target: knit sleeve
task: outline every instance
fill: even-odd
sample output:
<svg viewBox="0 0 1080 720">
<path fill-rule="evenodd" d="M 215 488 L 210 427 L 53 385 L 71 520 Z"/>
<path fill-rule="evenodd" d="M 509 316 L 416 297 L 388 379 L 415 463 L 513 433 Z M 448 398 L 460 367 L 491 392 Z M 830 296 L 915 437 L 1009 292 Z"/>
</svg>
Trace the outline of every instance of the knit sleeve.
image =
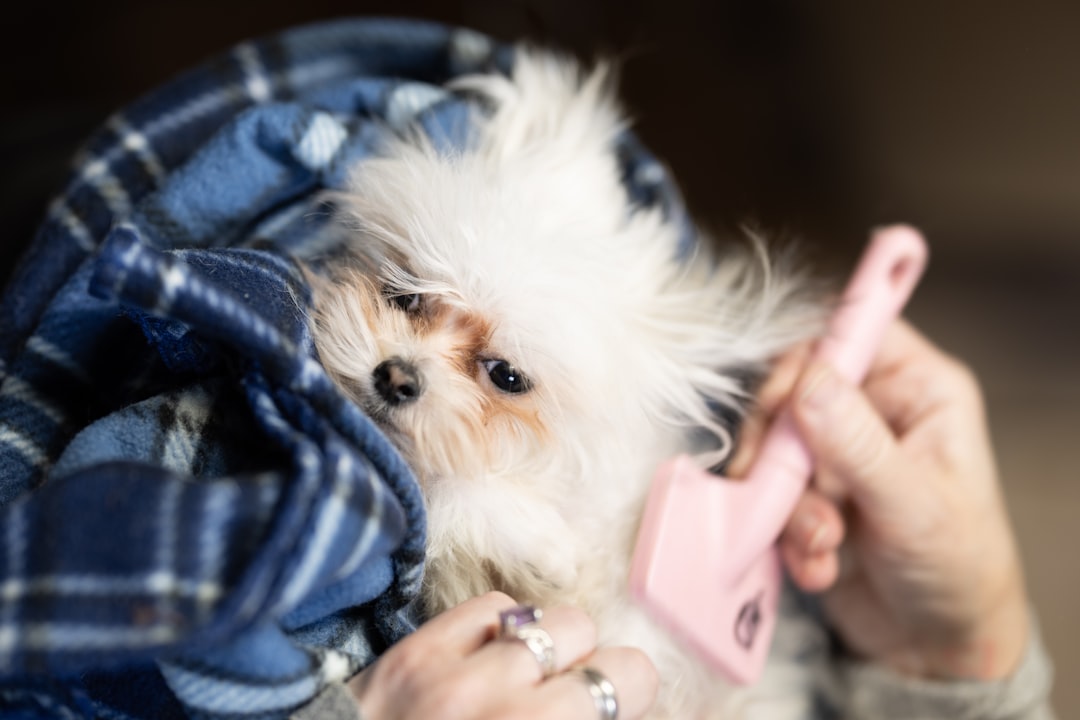
<svg viewBox="0 0 1080 720">
<path fill-rule="evenodd" d="M 1037 626 L 1033 621 L 1029 645 L 1020 664 L 1011 676 L 997 681 L 969 681 L 947 682 L 907 678 L 876 665 L 861 661 L 844 660 L 839 668 L 837 708 L 841 717 L 855 719 L 896 720 L 1053 720 L 1055 716 L 1049 700 L 1053 674 L 1052 665 L 1043 645 Z"/>
</svg>

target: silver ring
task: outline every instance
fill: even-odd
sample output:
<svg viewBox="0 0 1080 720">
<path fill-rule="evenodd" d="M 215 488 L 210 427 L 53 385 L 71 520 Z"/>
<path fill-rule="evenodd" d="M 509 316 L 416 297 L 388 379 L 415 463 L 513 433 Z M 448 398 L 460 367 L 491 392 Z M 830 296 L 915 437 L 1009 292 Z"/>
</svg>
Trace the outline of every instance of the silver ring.
<svg viewBox="0 0 1080 720">
<path fill-rule="evenodd" d="M 618 713 L 618 705 L 613 684 L 600 672 L 590 667 L 582 665 L 571 669 L 569 673 L 580 675 L 584 680 L 595 705 L 600 720 L 616 720 Z"/>
<path fill-rule="evenodd" d="M 520 641 L 530 650 L 540 667 L 544 680 L 555 674 L 556 667 L 554 643 L 549 633 L 537 624 L 542 617 L 542 610 L 531 606 L 518 606 L 499 613 L 499 639 L 504 640 Z"/>
</svg>

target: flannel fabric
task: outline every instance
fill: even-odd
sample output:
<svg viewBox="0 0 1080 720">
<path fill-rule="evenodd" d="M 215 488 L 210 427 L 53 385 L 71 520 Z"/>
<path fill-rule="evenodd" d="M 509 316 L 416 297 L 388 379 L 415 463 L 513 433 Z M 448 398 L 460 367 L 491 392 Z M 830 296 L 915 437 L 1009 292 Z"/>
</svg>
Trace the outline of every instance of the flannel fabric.
<svg viewBox="0 0 1080 720">
<path fill-rule="evenodd" d="M 377 150 L 379 135 L 417 124 L 438 144 L 467 144 L 470 113 L 483 111 L 474 100 L 445 88 L 453 77 L 477 71 L 509 71 L 513 52 L 473 32 L 411 21 L 343 20 L 304 27 L 239 46 L 113 115 L 87 143 L 7 289 L 0 315 L 0 708 L 20 717 L 281 718 L 366 664 L 413 627 L 412 606 L 423 570 L 424 514 L 414 477 L 374 425 L 332 385 L 317 360 L 306 323 L 310 294 L 291 257 L 317 257 L 341 238 L 318 191 L 345 187 L 350 164 Z M 618 144 L 629 198 L 636 204 L 662 204 L 673 221 L 684 222 L 677 195 L 659 165 L 628 133 Z"/>
</svg>

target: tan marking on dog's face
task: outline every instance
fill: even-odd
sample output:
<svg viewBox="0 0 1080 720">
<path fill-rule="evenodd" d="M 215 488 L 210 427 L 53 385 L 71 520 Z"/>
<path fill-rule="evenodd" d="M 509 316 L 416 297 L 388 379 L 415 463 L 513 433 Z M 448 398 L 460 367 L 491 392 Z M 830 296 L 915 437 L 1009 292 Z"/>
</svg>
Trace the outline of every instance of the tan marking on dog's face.
<svg viewBox="0 0 1080 720">
<path fill-rule="evenodd" d="M 508 394 L 493 385 L 486 375 L 480 361 L 499 356 L 498 352 L 489 348 L 493 325 L 483 316 L 431 299 L 416 326 L 419 339 L 441 334 L 454 338 L 447 343 L 449 350 L 445 355 L 450 366 L 460 375 L 480 385 L 482 391 L 480 395 L 481 401 L 480 427 L 489 433 L 501 418 L 506 428 L 517 436 L 527 432 L 538 438 L 545 436 L 547 432 L 540 418 L 540 414 L 528 392 L 519 394 Z"/>
<path fill-rule="evenodd" d="M 526 394 L 522 396 L 512 396 L 495 389 L 482 402 L 481 426 L 487 428 L 501 422 L 520 439 L 524 440 L 523 435 L 531 435 L 541 441 L 548 435 L 548 431 L 541 419 L 540 413 L 535 404 Z"/>
<path fill-rule="evenodd" d="M 436 298 L 429 298 L 414 324 L 418 340 L 422 343 L 426 339 L 440 334 L 448 339 L 442 341 L 448 348 L 445 354 L 450 364 L 460 373 L 471 377 L 475 375 L 480 360 L 484 357 L 484 353 L 490 342 L 492 330 L 491 324 L 481 316 L 445 302 L 441 302 Z"/>
</svg>

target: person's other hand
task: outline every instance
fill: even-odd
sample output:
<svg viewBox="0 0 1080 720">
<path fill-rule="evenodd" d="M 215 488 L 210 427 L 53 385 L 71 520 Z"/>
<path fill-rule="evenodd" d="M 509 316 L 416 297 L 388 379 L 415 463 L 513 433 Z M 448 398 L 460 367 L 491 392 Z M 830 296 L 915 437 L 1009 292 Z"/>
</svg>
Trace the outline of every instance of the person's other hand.
<svg viewBox="0 0 1080 720">
<path fill-rule="evenodd" d="M 1020 562 L 1000 491 L 979 387 L 970 371 L 901 321 L 891 327 L 862 388 L 855 388 L 822 364 L 808 363 L 806 347 L 783 358 L 760 393 L 761 414 L 747 425 L 744 442 L 730 469 L 734 476 L 750 464 L 767 415 L 789 401 L 801 433 L 815 457 L 815 478 L 795 509 L 781 540 L 781 551 L 791 577 L 803 591 L 822 592 L 826 616 L 850 651 L 907 675 L 943 679 L 992 679 L 1006 676 L 1017 666 L 1026 646 L 1028 626 L 1027 604 Z"/>
<path fill-rule="evenodd" d="M 577 608 L 559 607 L 546 611 L 539 624 L 551 635 L 555 650 L 556 673 L 544 681 L 538 660 L 521 641 L 497 639 L 498 613 L 516 605 L 508 595 L 493 592 L 466 602 L 434 618 L 397 644 L 348 683 L 364 717 L 379 720 L 477 720 L 498 718 L 568 720 L 596 720 L 599 712 L 583 678 L 566 670 L 581 663 L 602 673 L 616 689 L 619 720 L 641 718 L 655 700 L 658 681 L 654 666 L 641 651 L 630 648 L 596 648 L 596 631 L 590 619 Z"/>
</svg>

